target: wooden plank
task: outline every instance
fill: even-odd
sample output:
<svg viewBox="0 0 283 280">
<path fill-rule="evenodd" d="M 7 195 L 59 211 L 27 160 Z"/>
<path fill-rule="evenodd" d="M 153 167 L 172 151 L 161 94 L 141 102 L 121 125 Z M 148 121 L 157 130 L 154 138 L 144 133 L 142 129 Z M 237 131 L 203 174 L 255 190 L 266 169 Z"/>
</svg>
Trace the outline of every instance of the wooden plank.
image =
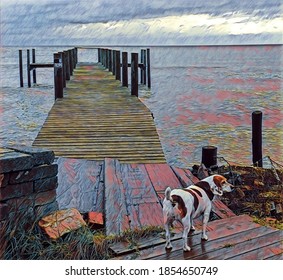
<svg viewBox="0 0 283 280">
<path fill-rule="evenodd" d="M 240 253 L 243 253 L 251 248 L 258 249 L 264 245 L 260 242 L 266 239 L 267 242 L 269 242 L 267 236 L 274 237 L 278 235 L 277 231 L 271 228 L 265 227 L 257 227 L 246 231 L 242 231 L 226 237 L 218 239 L 212 242 L 207 242 L 205 248 L 205 253 L 202 253 L 204 248 L 194 248 L 193 252 L 186 258 L 189 259 L 203 259 L 207 260 L 210 259 L 227 259 L 236 255 Z"/>
<path fill-rule="evenodd" d="M 103 202 L 104 196 L 104 190 L 102 181 L 103 173 L 103 161 L 90 161 L 71 158 L 65 158 L 61 157 L 57 159 L 58 169 L 58 177 L 57 200 L 60 209 L 72 208 L 73 207 L 83 213 L 91 211 L 98 212 L 103 212 L 104 206 Z"/>
<path fill-rule="evenodd" d="M 254 240 L 250 240 L 244 243 L 237 246 L 238 251 L 238 254 L 236 254 L 232 257 L 227 258 L 227 259 L 234 260 L 261 260 L 272 256 L 275 255 L 283 253 L 282 240 L 280 240 L 280 232 L 274 232 L 261 237 Z"/>
<path fill-rule="evenodd" d="M 169 165 L 165 164 L 145 164 L 145 167 L 152 184 L 161 202 L 164 198 L 164 194 L 165 190 L 169 185 L 172 189 L 177 188 L 181 188 L 181 184 L 173 172 Z"/>
<path fill-rule="evenodd" d="M 184 188 L 194 184 L 198 182 L 200 180 L 194 176 L 190 171 L 191 170 L 185 169 L 180 168 L 173 166 L 171 167 L 173 171 L 181 183 Z"/>
<path fill-rule="evenodd" d="M 105 204 L 106 226 L 106 233 L 120 235 L 124 230 L 131 229 L 141 228 L 145 226 L 155 226 L 162 225 L 163 221 L 162 213 L 162 209 L 157 196 L 148 176 L 144 165 L 140 164 L 120 164 L 117 160 L 111 159 L 105 159 Z"/>
<path fill-rule="evenodd" d="M 283 253 L 279 253 L 281 254 L 276 254 L 268 257 L 266 258 L 263 259 L 270 260 L 283 260 Z"/>
<path fill-rule="evenodd" d="M 200 244 L 205 244 L 214 240 L 220 238 L 234 234 L 238 232 L 243 232 L 250 229 L 260 227 L 260 225 L 253 223 L 251 218 L 246 215 L 237 216 L 221 220 L 217 220 L 209 223 L 209 231 L 208 235 L 209 237 L 209 241 L 201 243 L 200 231 L 189 235 L 189 242 L 190 246 L 196 246 Z M 183 245 L 182 240 L 183 239 L 179 238 L 172 242 L 174 248 L 170 251 L 165 251 L 165 243 L 157 246 L 154 246 L 145 250 L 141 250 L 139 253 L 139 256 L 131 255 L 131 254 L 118 257 L 118 259 L 130 259 L 134 258 L 141 259 L 150 259 L 154 258 L 157 259 L 174 259 L 176 253 L 180 259 L 184 259 L 184 255 L 182 258 L 181 256 L 183 253 L 182 247 Z"/>
<path fill-rule="evenodd" d="M 120 166 L 119 161 L 107 158 L 105 160 L 105 217 L 106 231 L 106 235 L 119 234 L 130 227 L 129 224 L 129 217 L 126 206 L 125 190 L 122 184 L 122 179 L 120 171 Z"/>
</svg>

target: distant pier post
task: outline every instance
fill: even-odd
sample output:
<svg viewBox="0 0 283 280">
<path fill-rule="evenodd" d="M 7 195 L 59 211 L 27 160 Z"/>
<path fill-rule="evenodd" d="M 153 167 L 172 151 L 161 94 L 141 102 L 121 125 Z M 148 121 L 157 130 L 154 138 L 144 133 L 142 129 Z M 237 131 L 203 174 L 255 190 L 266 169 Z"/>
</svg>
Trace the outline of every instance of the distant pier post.
<svg viewBox="0 0 283 280">
<path fill-rule="evenodd" d="M 217 164 L 217 147 L 213 146 L 205 146 L 203 147 L 202 148 L 202 158 L 201 163 L 202 163 L 207 167 L 205 168 L 210 168 L 212 166 L 216 166 Z"/>
<path fill-rule="evenodd" d="M 98 48 L 98 62 L 101 63 L 101 48 Z"/>
<path fill-rule="evenodd" d="M 59 53 L 55 53 L 54 56 L 54 82 L 55 96 L 55 100 L 58 98 L 63 98 L 63 79 L 62 60 L 62 55 Z"/>
<path fill-rule="evenodd" d="M 27 53 L 27 74 L 28 86 L 29 88 L 31 87 L 31 83 L 30 68 L 30 51 L 28 48 Z"/>
<path fill-rule="evenodd" d="M 69 52 L 68 51 L 64 51 L 65 64 L 66 80 L 68 80 L 69 82 L 70 78 L 70 67 L 69 63 L 70 64 L 69 60 L 70 60 L 69 56 Z"/>
<path fill-rule="evenodd" d="M 122 86 L 124 86 L 128 87 L 128 53 L 126 52 L 122 52 Z"/>
<path fill-rule="evenodd" d="M 33 73 L 33 83 L 36 84 L 36 67 L 33 67 L 32 71 Z M 32 49 L 32 63 L 35 63 L 36 62 L 35 49 Z"/>
<path fill-rule="evenodd" d="M 112 74 L 115 75 L 116 71 L 116 50 L 113 50 L 112 53 L 112 63 L 113 61 L 112 68 Z"/>
<path fill-rule="evenodd" d="M 146 50 L 143 50 L 143 60 L 142 58 L 143 64 L 143 77 L 142 81 L 143 79 L 143 84 L 146 85 L 146 79 L 147 77 L 146 68 L 147 70 L 146 66 L 147 68 L 146 57 Z"/>
<path fill-rule="evenodd" d="M 23 65 L 22 54 L 22 50 L 19 50 L 19 66 L 20 82 L 20 87 L 23 87 L 24 86 L 23 79 Z"/>
<path fill-rule="evenodd" d="M 131 95 L 134 95 L 138 97 L 138 53 L 131 53 Z"/>
<path fill-rule="evenodd" d="M 120 51 L 116 51 L 116 61 L 115 59 L 116 65 L 115 74 L 116 80 L 120 80 L 121 82 L 121 67 L 120 63 L 121 65 L 120 58 Z"/>
<path fill-rule="evenodd" d="M 252 157 L 253 165 L 256 166 L 261 167 L 263 166 L 262 157 L 262 112 L 260 111 L 254 111 L 252 114 Z"/>
<path fill-rule="evenodd" d="M 147 49 L 147 75 L 148 83 L 148 87 L 151 88 L 151 80 L 150 65 L 150 49 Z"/>
</svg>

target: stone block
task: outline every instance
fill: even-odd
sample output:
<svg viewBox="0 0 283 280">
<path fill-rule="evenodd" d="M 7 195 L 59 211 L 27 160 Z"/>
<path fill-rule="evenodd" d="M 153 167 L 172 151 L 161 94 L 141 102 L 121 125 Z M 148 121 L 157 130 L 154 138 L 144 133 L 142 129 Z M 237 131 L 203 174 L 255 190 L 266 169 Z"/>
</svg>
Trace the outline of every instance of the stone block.
<svg viewBox="0 0 283 280">
<path fill-rule="evenodd" d="M 18 171 L 22 170 L 31 169 L 34 165 L 34 161 L 32 156 L 30 155 L 17 152 L 9 152 L 11 153 L 6 153 L 1 155 L 0 158 L 0 163 L 1 161 L 0 168 L 0 173 L 6 173 L 14 171 Z"/>
<path fill-rule="evenodd" d="M 5 203 L 8 205 L 11 212 L 26 211 L 29 209 L 34 207 L 34 197 L 31 195 L 29 196 L 18 198 L 13 198 L 6 201 Z"/>
<path fill-rule="evenodd" d="M 10 211 L 10 209 L 8 205 L 9 204 L 4 203 L 0 203 L 0 221 L 2 221 L 6 219 L 7 218 Z"/>
<path fill-rule="evenodd" d="M 48 190 L 52 190 L 57 188 L 58 184 L 58 182 L 57 177 L 53 177 L 51 178 L 47 178 L 40 180 L 35 181 L 34 184 L 34 192 L 38 193 L 39 192 L 44 192 Z"/>
<path fill-rule="evenodd" d="M 5 174 L 0 174 L 0 188 L 3 187 L 7 186 L 9 182 L 10 174 L 8 173 L 3 173 Z"/>
<path fill-rule="evenodd" d="M 0 201 L 4 201 L 13 198 L 18 198 L 24 196 L 26 196 L 33 193 L 33 182 L 29 182 L 25 183 L 12 185 L 7 185 L 6 187 L 0 188 Z"/>
<path fill-rule="evenodd" d="M 34 194 L 34 206 L 45 205 L 49 203 L 51 203 L 56 200 L 56 190 L 54 189 L 55 190 L 51 190 L 44 192 L 42 192 Z"/>
<path fill-rule="evenodd" d="M 15 184 L 24 182 L 33 181 L 46 178 L 54 177 L 57 175 L 58 171 L 58 166 L 57 164 L 53 164 L 51 165 L 43 165 L 37 166 L 33 168 L 30 170 L 28 170 L 13 172 L 10 174 L 9 183 L 11 184 Z"/>
<path fill-rule="evenodd" d="M 33 157 L 34 163 L 35 166 L 45 164 L 50 164 L 54 162 L 55 156 L 54 152 L 50 150 L 42 148 L 31 147 L 19 145 L 15 145 L 17 146 L 5 147 L 11 149 L 12 149 L 15 151 L 27 154 Z"/>
</svg>

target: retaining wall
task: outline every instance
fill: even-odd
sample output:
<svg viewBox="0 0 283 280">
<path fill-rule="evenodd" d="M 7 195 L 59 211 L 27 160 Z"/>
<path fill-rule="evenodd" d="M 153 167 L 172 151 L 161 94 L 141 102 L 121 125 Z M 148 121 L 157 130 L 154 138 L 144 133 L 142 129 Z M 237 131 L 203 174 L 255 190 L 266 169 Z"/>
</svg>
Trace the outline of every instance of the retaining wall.
<svg viewBox="0 0 283 280">
<path fill-rule="evenodd" d="M 0 148 L 0 222 L 2 225 L 6 221 L 19 223 L 19 219 L 21 225 L 31 224 L 35 221 L 53 211 L 59 209 L 56 200 L 56 196 L 58 165 L 53 163 L 55 157 L 53 152 L 45 149 L 21 146 L 14 146 L 16 147 Z"/>
</svg>

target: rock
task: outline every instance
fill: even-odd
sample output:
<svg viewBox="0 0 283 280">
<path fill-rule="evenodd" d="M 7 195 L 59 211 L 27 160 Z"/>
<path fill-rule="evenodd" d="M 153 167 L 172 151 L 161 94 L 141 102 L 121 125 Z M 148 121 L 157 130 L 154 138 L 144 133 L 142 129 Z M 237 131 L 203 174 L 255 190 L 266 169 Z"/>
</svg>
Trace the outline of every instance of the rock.
<svg viewBox="0 0 283 280">
<path fill-rule="evenodd" d="M 43 217 L 38 223 L 40 227 L 44 230 L 49 237 L 53 239 L 57 239 L 63 235 L 79 228 L 86 225 L 85 221 L 84 221 L 82 216 L 77 209 L 73 208 L 70 209 L 57 211 L 50 215 Z"/>
</svg>

